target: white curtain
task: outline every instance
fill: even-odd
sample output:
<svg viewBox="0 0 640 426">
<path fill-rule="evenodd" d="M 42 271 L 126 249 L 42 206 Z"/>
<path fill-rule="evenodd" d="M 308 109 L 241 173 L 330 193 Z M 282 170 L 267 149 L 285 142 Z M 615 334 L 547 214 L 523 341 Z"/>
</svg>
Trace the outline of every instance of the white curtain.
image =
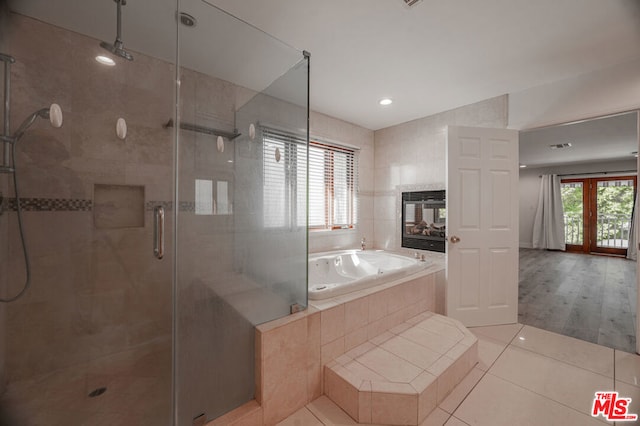
<svg viewBox="0 0 640 426">
<path fill-rule="evenodd" d="M 638 194 L 636 193 L 634 206 L 632 214 L 630 229 L 629 234 L 627 254 L 626 259 L 637 260 L 637 245 L 638 241 L 637 237 L 638 223 L 638 211 L 639 207 L 638 202 Z"/>
<path fill-rule="evenodd" d="M 534 220 L 533 235 L 533 248 L 559 250 L 565 250 L 564 218 L 562 201 L 560 183 L 560 177 L 557 175 L 543 175 L 539 195 L 538 206 Z"/>
</svg>

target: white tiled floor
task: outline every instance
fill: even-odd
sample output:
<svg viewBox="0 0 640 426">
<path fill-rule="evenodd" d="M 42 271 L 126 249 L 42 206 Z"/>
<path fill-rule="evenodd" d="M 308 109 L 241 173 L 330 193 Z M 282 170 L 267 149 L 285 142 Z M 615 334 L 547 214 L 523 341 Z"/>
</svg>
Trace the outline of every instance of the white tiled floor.
<svg viewBox="0 0 640 426">
<path fill-rule="evenodd" d="M 623 352 L 520 324 L 503 326 L 471 328 L 479 341 L 479 362 L 467 376 L 420 426 L 501 425 L 551 425 L 574 426 L 612 424 L 601 417 L 594 418 L 589 414 L 595 391 L 618 391 L 621 397 L 629 397 L 633 399 L 629 412 L 640 414 L 640 356 Z M 354 421 L 324 395 L 279 424 L 283 426 L 356 425 Z M 623 425 L 631 423 L 617 423 Z"/>
</svg>

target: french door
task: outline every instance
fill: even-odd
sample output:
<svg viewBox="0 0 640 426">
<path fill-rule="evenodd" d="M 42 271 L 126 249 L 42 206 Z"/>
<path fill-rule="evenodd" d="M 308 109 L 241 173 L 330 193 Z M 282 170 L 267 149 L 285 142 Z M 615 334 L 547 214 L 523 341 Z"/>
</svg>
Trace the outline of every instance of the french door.
<svg viewBox="0 0 640 426">
<path fill-rule="evenodd" d="M 637 183 L 637 176 L 618 176 L 614 177 L 582 178 L 576 179 L 563 179 L 561 184 L 565 225 L 565 240 L 568 251 L 609 254 L 626 256 L 633 208 Z"/>
</svg>

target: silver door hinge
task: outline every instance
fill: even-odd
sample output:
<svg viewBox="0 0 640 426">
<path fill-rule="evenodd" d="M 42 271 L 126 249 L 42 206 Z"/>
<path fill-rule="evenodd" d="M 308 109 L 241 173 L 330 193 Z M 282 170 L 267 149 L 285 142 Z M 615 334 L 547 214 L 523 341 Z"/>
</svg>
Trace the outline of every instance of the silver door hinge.
<svg viewBox="0 0 640 426">
<path fill-rule="evenodd" d="M 295 304 L 290 305 L 290 313 L 292 314 L 300 312 L 306 309 L 306 306 L 302 305 L 298 303 L 293 303 Z"/>
</svg>

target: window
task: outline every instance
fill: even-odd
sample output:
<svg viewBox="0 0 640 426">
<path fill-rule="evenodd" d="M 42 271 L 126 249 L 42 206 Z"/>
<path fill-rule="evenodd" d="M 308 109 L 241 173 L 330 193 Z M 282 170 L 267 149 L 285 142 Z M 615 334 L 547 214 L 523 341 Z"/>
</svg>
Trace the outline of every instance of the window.
<svg viewBox="0 0 640 426">
<path fill-rule="evenodd" d="M 355 150 L 330 144 L 311 141 L 308 149 L 309 207 L 308 212 L 309 228 L 319 230 L 344 229 L 352 228 L 357 221 L 357 156 Z M 264 225 L 268 228 L 289 228 L 305 226 L 306 214 L 307 147 L 303 138 L 270 129 L 263 128 L 263 154 L 264 188 L 263 192 L 264 208 Z"/>
<path fill-rule="evenodd" d="M 569 251 L 575 251 L 623 255 L 627 253 L 637 178 L 633 176 L 621 176 L 617 177 L 603 177 L 562 179 L 561 190 L 564 214 L 564 222 L 565 242 Z"/>
</svg>

